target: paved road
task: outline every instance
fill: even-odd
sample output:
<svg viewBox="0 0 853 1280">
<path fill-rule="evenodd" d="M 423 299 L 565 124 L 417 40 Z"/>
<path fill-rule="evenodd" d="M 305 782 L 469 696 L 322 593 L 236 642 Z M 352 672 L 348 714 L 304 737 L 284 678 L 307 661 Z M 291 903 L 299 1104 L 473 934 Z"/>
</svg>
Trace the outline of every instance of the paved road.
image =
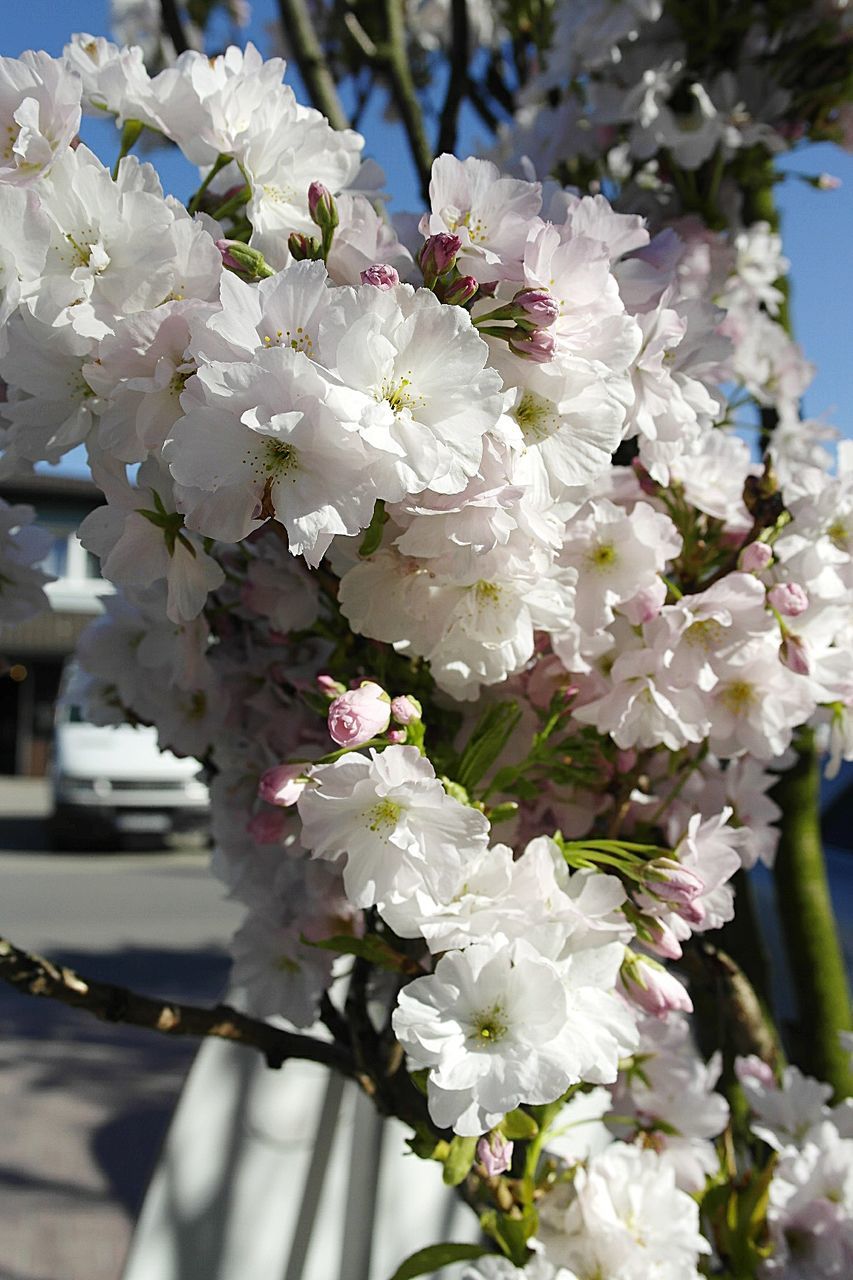
<svg viewBox="0 0 853 1280">
<path fill-rule="evenodd" d="M 111 1027 L 54 1003 L 27 998 L 0 986 L 0 1280 L 118 1280 L 131 1229 L 195 1046 L 122 1027 Z M 84 973 L 175 998 L 209 1003 L 219 997 L 228 971 L 223 943 L 239 920 L 239 908 L 222 900 L 221 889 L 207 872 L 206 855 L 198 852 L 69 856 L 46 853 L 39 816 L 17 816 L 14 809 L 41 810 L 36 791 L 24 806 L 0 788 L 0 929 L 19 944 L 62 959 Z"/>
</svg>

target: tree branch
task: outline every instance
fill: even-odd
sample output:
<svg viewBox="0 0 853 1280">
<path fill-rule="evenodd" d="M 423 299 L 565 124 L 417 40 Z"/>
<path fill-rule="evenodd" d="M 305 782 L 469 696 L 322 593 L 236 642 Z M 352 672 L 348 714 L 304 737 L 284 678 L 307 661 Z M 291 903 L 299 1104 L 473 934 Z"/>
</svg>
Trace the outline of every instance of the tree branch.
<svg viewBox="0 0 853 1280">
<path fill-rule="evenodd" d="M 437 145 L 437 154 L 454 152 L 456 144 L 459 112 L 467 91 L 468 81 L 469 16 L 467 0 L 452 0 L 452 12 L 449 69 L 449 76 L 441 114 Z"/>
<path fill-rule="evenodd" d="M 350 122 L 339 98 L 335 84 L 305 0 L 277 0 L 283 30 L 293 49 L 294 57 L 302 79 L 315 107 L 323 113 L 335 129 L 342 130 L 350 127 Z"/>
<path fill-rule="evenodd" d="M 40 956 L 22 950 L 0 937 L 0 978 L 14 987 L 22 994 L 53 999 L 70 1006 L 83 1009 L 104 1021 L 132 1025 L 156 1031 L 169 1036 L 216 1037 L 253 1048 L 262 1053 L 270 1067 L 277 1068 L 290 1058 L 314 1061 L 352 1077 L 356 1076 L 354 1064 L 349 1053 L 340 1045 L 289 1032 L 243 1014 L 227 1005 L 208 1008 L 153 999 L 116 985 L 86 979 L 72 970 Z"/>
<path fill-rule="evenodd" d="M 430 174 L 433 160 L 433 153 L 425 131 L 422 112 L 406 50 L 405 26 L 402 0 L 382 0 L 387 39 L 387 49 L 384 57 L 393 100 L 400 114 L 409 143 L 412 158 L 419 176 L 422 196 L 428 203 Z"/>
<path fill-rule="evenodd" d="M 177 6 L 176 0 L 160 0 L 162 30 L 170 39 L 178 56 L 190 48 Z"/>
</svg>

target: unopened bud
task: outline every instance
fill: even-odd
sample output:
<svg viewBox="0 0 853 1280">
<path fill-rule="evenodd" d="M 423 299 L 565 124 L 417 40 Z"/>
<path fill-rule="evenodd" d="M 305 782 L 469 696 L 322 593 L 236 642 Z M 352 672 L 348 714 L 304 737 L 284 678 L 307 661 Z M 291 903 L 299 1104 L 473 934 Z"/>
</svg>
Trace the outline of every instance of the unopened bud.
<svg viewBox="0 0 853 1280">
<path fill-rule="evenodd" d="M 384 291 L 391 289 L 400 283 L 400 276 L 394 267 L 387 264 L 375 263 L 361 271 L 360 278 L 362 284 L 372 286 Z"/>
<path fill-rule="evenodd" d="M 705 885 L 701 878 L 688 868 L 683 866 L 675 860 L 665 857 L 658 857 L 646 865 L 645 882 L 648 888 L 655 896 L 672 905 L 680 907 L 692 902 L 704 892 Z"/>
<path fill-rule="evenodd" d="M 324 233 L 328 230 L 333 230 L 339 225 L 339 218 L 336 203 L 328 189 L 321 182 L 315 181 L 309 185 L 308 194 L 309 212 L 312 220 Z"/>
<path fill-rule="evenodd" d="M 811 669 L 811 665 L 806 644 L 802 637 L 792 632 L 786 632 L 780 645 L 779 654 L 781 663 L 795 673 L 801 675 L 808 675 Z"/>
<path fill-rule="evenodd" d="M 742 1057 L 736 1057 L 734 1063 L 734 1071 L 739 1082 L 743 1085 L 757 1085 L 763 1089 L 775 1090 L 778 1086 L 772 1068 L 755 1054 Z"/>
<path fill-rule="evenodd" d="M 493 1130 L 479 1139 L 476 1150 L 477 1158 L 485 1169 L 487 1176 L 493 1177 L 510 1170 L 514 1144 L 497 1130 Z"/>
<path fill-rule="evenodd" d="M 662 1018 L 672 1011 L 692 1012 L 692 1002 L 685 988 L 675 976 L 651 959 L 626 951 L 626 958 L 620 970 L 620 978 L 623 990 L 630 1000 L 647 1013 Z"/>
<path fill-rule="evenodd" d="M 381 686 L 371 681 L 366 681 L 357 688 L 344 692 L 330 704 L 328 715 L 328 725 L 330 736 L 340 747 L 356 747 L 385 731 L 389 725 L 391 713 L 390 699 Z"/>
<path fill-rule="evenodd" d="M 765 543 L 756 540 L 744 547 L 740 554 L 738 563 L 740 568 L 743 572 L 760 573 L 769 566 L 773 559 L 772 549 Z"/>
<path fill-rule="evenodd" d="M 294 232 L 288 236 L 288 249 L 291 256 L 295 261 L 314 260 L 319 256 L 320 246 L 316 240 L 302 233 Z"/>
<path fill-rule="evenodd" d="M 266 262 L 261 253 L 240 241 L 221 239 L 214 242 L 222 257 L 223 266 L 250 281 L 255 281 L 273 276 L 275 272 Z"/>
<path fill-rule="evenodd" d="M 514 336 L 509 339 L 509 347 L 516 354 L 523 358 L 539 363 L 546 363 L 552 360 L 556 351 L 556 342 L 553 336 L 545 330 L 539 330 L 526 334 L 518 329 Z"/>
<path fill-rule="evenodd" d="M 288 807 L 295 804 L 307 784 L 307 779 L 304 775 L 304 766 L 297 764 L 280 764 L 268 769 L 259 779 L 258 796 L 267 803 L 280 807 Z"/>
<path fill-rule="evenodd" d="M 544 290 L 526 289 L 515 293 L 512 304 L 516 314 L 515 318 L 520 325 L 531 325 L 535 330 L 547 328 L 554 324 L 560 313 L 559 305 L 555 299 Z"/>
<path fill-rule="evenodd" d="M 402 695 L 394 698 L 391 702 L 391 715 L 398 724 L 406 726 L 422 719 L 422 707 L 419 700 L 410 695 Z"/>
<path fill-rule="evenodd" d="M 403 744 L 406 742 L 407 736 L 406 730 L 402 728 L 390 729 L 387 735 L 389 743 L 396 744 Z"/>
<path fill-rule="evenodd" d="M 458 236 L 448 233 L 439 233 L 428 237 L 418 255 L 418 261 L 427 287 L 432 288 L 438 278 L 453 266 L 462 243 Z"/>
<path fill-rule="evenodd" d="M 477 280 L 471 276 L 460 276 L 455 280 L 449 283 L 441 292 L 442 301 L 450 305 L 464 306 L 468 302 L 477 294 L 479 287 Z"/>
<path fill-rule="evenodd" d="M 345 692 L 347 687 L 327 674 L 321 674 L 316 677 L 316 683 L 321 693 L 330 698 L 336 698 Z"/>
<path fill-rule="evenodd" d="M 656 918 L 644 916 L 643 920 L 648 936 L 643 939 L 645 946 L 664 959 L 676 960 L 682 956 L 682 950 L 681 943 L 670 925 Z"/>
<path fill-rule="evenodd" d="M 809 598 L 803 587 L 796 583 L 778 583 L 768 593 L 768 602 L 781 616 L 792 617 L 798 616 L 807 610 L 809 606 Z"/>
</svg>

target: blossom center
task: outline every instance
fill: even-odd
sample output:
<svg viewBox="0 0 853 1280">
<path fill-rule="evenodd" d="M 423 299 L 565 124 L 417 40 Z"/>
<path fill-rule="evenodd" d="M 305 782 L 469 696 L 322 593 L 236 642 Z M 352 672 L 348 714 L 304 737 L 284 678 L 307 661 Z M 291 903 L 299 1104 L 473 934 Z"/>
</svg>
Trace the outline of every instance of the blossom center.
<svg viewBox="0 0 853 1280">
<path fill-rule="evenodd" d="M 277 329 L 274 334 L 265 334 L 262 339 L 265 347 L 270 348 L 274 346 L 287 346 L 296 351 L 302 351 L 310 357 L 313 353 L 313 339 L 305 330 L 303 326 L 298 326 L 295 330 L 287 329 Z"/>
<path fill-rule="evenodd" d="M 527 389 L 516 407 L 513 415 L 520 428 L 527 444 L 539 444 L 551 436 L 559 429 L 560 421 L 553 402 Z"/>
<path fill-rule="evenodd" d="M 685 639 L 689 645 L 703 649 L 708 652 L 714 649 L 722 639 L 724 629 L 717 619 L 706 619 L 692 623 L 685 633 Z"/>
<path fill-rule="evenodd" d="M 501 595 L 501 588 L 495 583 L 483 580 L 479 580 L 475 587 L 475 593 L 476 601 L 479 606 L 494 606 L 499 603 Z"/>
<path fill-rule="evenodd" d="M 496 1004 L 491 1009 L 474 1014 L 472 1029 L 469 1039 L 481 1045 L 486 1045 L 498 1042 L 505 1036 L 508 1030 L 503 1009 L 500 1004 Z"/>
<path fill-rule="evenodd" d="M 848 550 L 850 539 L 850 534 L 849 530 L 842 519 L 836 518 L 827 529 L 827 535 L 836 547 L 841 550 Z"/>
<path fill-rule="evenodd" d="M 739 715 L 746 711 L 756 702 L 757 698 L 755 687 L 746 680 L 734 680 L 721 692 L 721 700 L 727 709 L 734 715 Z"/>
<path fill-rule="evenodd" d="M 603 570 L 608 568 L 615 564 L 618 558 L 616 549 L 612 543 L 604 543 L 596 546 L 588 551 L 587 558 L 588 562 L 594 570 Z"/>
<path fill-rule="evenodd" d="M 403 811 L 403 806 L 395 801 L 386 798 L 367 810 L 364 815 L 368 823 L 369 830 L 376 833 L 387 835 L 395 828 Z"/>
<path fill-rule="evenodd" d="M 411 377 L 401 377 L 395 382 L 388 378 L 376 393 L 377 402 L 386 401 L 392 409 L 396 416 L 407 410 L 411 413 L 423 399 L 410 390 L 412 385 Z"/>
<path fill-rule="evenodd" d="M 298 454 L 294 446 L 288 443 L 276 440 L 267 440 L 265 444 L 265 469 L 268 474 L 278 479 L 283 478 L 298 469 Z"/>
</svg>

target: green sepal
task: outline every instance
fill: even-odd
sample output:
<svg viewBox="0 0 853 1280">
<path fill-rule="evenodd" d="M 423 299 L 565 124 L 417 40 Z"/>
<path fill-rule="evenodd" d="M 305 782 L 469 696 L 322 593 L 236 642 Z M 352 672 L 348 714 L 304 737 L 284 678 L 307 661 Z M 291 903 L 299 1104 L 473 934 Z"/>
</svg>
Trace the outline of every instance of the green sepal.
<svg viewBox="0 0 853 1280">
<path fill-rule="evenodd" d="M 508 1140 L 530 1140 L 539 1133 L 539 1125 L 533 1117 L 523 1110 L 519 1108 L 508 1113 L 504 1118 L 499 1127 L 501 1131 Z"/>
<path fill-rule="evenodd" d="M 444 1161 L 443 1182 L 449 1186 L 456 1186 L 462 1183 L 467 1176 L 474 1162 L 479 1137 L 464 1137 L 456 1134 L 449 1144 L 449 1149 Z"/>
<path fill-rule="evenodd" d="M 523 1267 L 529 1256 L 527 1241 L 535 1234 L 538 1226 L 538 1213 L 532 1205 L 526 1205 L 519 1214 L 505 1214 L 491 1209 L 481 1215 L 480 1222 L 483 1232 L 496 1241 L 501 1249 L 516 1267 Z"/>
<path fill-rule="evenodd" d="M 375 502 L 372 516 L 359 548 L 359 556 L 363 558 L 371 556 L 379 547 L 381 543 L 385 524 L 389 518 L 385 509 L 384 501 L 380 499 Z"/>
</svg>

